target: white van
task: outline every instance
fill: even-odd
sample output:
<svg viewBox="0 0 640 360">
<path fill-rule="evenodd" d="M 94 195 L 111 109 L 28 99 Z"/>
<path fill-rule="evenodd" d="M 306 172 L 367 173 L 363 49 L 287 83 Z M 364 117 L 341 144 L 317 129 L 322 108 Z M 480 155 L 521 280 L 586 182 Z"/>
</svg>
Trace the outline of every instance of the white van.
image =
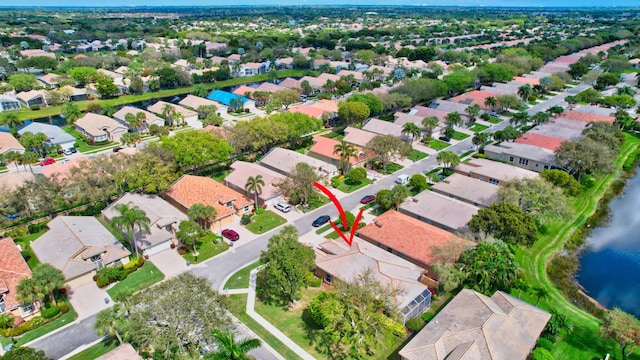
<svg viewBox="0 0 640 360">
<path fill-rule="evenodd" d="M 395 182 L 399 184 L 405 184 L 409 182 L 409 175 L 405 174 L 401 174 L 396 178 Z"/>
</svg>

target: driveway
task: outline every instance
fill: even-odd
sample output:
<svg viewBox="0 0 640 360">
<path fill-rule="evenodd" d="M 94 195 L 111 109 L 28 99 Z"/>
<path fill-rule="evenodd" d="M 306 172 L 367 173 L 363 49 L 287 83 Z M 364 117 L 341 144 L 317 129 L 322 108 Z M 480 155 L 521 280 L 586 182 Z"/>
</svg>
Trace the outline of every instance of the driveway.
<svg viewBox="0 0 640 360">
<path fill-rule="evenodd" d="M 168 249 L 155 254 L 150 256 L 149 259 L 165 276 L 165 278 L 169 278 L 179 274 L 187 270 L 186 260 L 180 255 L 178 253 L 176 249 Z"/>
<path fill-rule="evenodd" d="M 70 288 L 67 292 L 68 298 L 73 307 L 78 314 L 78 320 L 86 318 L 102 310 L 111 306 L 112 301 L 105 289 L 99 289 L 94 281 L 86 284 Z M 109 299 L 107 304 L 104 299 Z"/>
</svg>

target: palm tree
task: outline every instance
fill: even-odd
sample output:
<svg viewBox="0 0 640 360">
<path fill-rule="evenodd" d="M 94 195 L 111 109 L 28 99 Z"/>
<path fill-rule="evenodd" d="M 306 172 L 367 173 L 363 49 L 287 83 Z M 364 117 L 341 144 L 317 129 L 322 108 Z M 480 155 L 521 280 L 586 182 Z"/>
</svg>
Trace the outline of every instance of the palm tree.
<svg viewBox="0 0 640 360">
<path fill-rule="evenodd" d="M 485 99 L 484 104 L 487 107 L 491 109 L 491 111 L 495 111 L 495 107 L 497 106 L 497 100 L 495 97 L 491 96 L 490 96 Z"/>
<path fill-rule="evenodd" d="M 47 263 L 41 263 L 34 268 L 33 273 L 33 278 L 40 292 L 48 295 L 51 302 L 56 306 L 56 300 L 53 291 L 64 286 L 65 279 L 63 273 L 58 269 Z"/>
<path fill-rule="evenodd" d="M 202 228 L 206 229 L 210 229 L 211 225 L 211 221 L 216 218 L 217 214 L 216 210 L 213 206 L 196 203 L 191 206 L 188 210 L 188 214 L 189 218 L 199 223 Z"/>
<path fill-rule="evenodd" d="M 335 86 L 335 82 L 333 80 L 329 79 L 327 79 L 326 83 L 322 86 L 324 91 L 327 92 L 331 92 L 333 91 Z"/>
<path fill-rule="evenodd" d="M 442 163 L 443 167 L 447 169 L 450 169 L 460 164 L 460 157 L 456 154 L 450 151 L 441 151 L 437 156 L 437 161 L 441 163 Z"/>
<path fill-rule="evenodd" d="M 474 123 L 476 119 L 479 115 L 480 114 L 481 108 L 478 104 L 474 104 L 467 107 L 465 110 L 469 117 L 469 121 L 470 123 Z"/>
<path fill-rule="evenodd" d="M 98 313 L 95 320 L 94 327 L 97 331 L 100 336 L 107 334 L 111 335 L 115 335 L 120 345 L 123 343 L 122 337 L 121 337 L 118 329 L 121 325 L 121 317 L 116 307 L 111 307 L 103 310 Z"/>
<path fill-rule="evenodd" d="M 564 112 L 564 108 L 558 104 L 547 109 L 546 112 L 555 117 Z"/>
<path fill-rule="evenodd" d="M 120 140 L 124 145 L 128 146 L 132 145 L 136 146 L 136 144 L 142 142 L 142 138 L 140 134 L 138 133 L 133 133 L 129 132 L 122 135 Z"/>
<path fill-rule="evenodd" d="M 130 242 L 135 251 L 137 256 L 139 256 L 137 244 L 135 240 L 135 226 L 138 225 L 141 233 L 143 229 L 148 232 L 150 231 L 149 225 L 150 221 L 145 212 L 135 205 L 129 203 L 127 204 L 118 204 L 114 206 L 114 209 L 121 214 L 112 218 L 110 224 L 121 231 L 126 231 Z"/>
<path fill-rule="evenodd" d="M 333 154 L 337 154 L 339 157 L 339 161 L 342 173 L 344 176 L 348 172 L 350 165 L 350 160 L 353 156 L 353 158 L 357 159 L 356 148 L 350 144 L 343 140 L 338 144 L 334 145 L 334 149 Z"/>
<path fill-rule="evenodd" d="M 450 112 L 452 113 L 448 113 L 445 117 L 445 120 L 453 127 L 454 127 L 460 124 L 461 120 L 462 121 L 460 113 L 456 112 Z"/>
<path fill-rule="evenodd" d="M 4 159 L 6 163 L 10 163 L 13 162 L 16 167 L 17 171 L 19 171 L 19 166 L 18 168 L 19 163 L 21 163 L 23 158 L 23 154 L 16 151 L 9 151 L 4 154 Z"/>
<path fill-rule="evenodd" d="M 165 121 L 168 126 L 172 126 L 173 124 L 173 117 L 175 116 L 176 112 L 175 108 L 170 104 L 165 104 L 162 109 L 162 116 L 164 117 Z"/>
<path fill-rule="evenodd" d="M 540 111 L 533 115 L 530 120 L 535 124 L 538 125 L 548 122 L 551 116 L 550 114 L 546 112 Z"/>
<path fill-rule="evenodd" d="M 26 152 L 22 154 L 23 160 L 24 163 L 29 165 L 31 172 L 33 172 L 32 164 L 38 162 L 39 157 L 37 153 L 30 151 L 26 151 Z"/>
<path fill-rule="evenodd" d="M 249 176 L 245 184 L 245 191 L 248 193 L 253 192 L 255 200 L 255 207 L 257 210 L 258 204 L 258 195 L 262 193 L 262 186 L 266 186 L 264 180 L 262 179 L 262 175 L 259 174 L 254 177 L 253 176 Z"/>
<path fill-rule="evenodd" d="M 411 135 L 411 142 L 412 144 L 416 137 L 418 137 L 419 138 L 422 133 L 422 131 L 419 126 L 411 122 L 408 122 L 403 125 L 402 132 L 403 135 Z"/>
<path fill-rule="evenodd" d="M 478 148 L 485 145 L 488 141 L 489 139 L 489 135 L 486 133 L 476 133 L 472 139 L 472 143 L 478 147 Z"/>
<path fill-rule="evenodd" d="M 67 122 L 72 125 L 80 117 L 82 113 L 78 106 L 76 105 L 72 102 L 68 102 L 64 105 L 63 109 L 63 113 L 65 116 Z"/>
<path fill-rule="evenodd" d="M 516 126 L 521 125 L 526 126 L 527 123 L 529 119 L 529 114 L 525 111 L 520 111 L 512 116 L 510 120 L 510 123 L 515 125 Z"/>
<path fill-rule="evenodd" d="M 526 84 L 519 87 L 517 92 L 518 96 L 520 96 L 522 100 L 526 102 L 532 94 L 533 90 L 530 84 Z"/>
<path fill-rule="evenodd" d="M 135 131 L 142 125 L 142 121 L 136 117 L 137 116 L 132 113 L 127 113 L 125 116 L 125 121 L 133 131 Z"/>
<path fill-rule="evenodd" d="M 117 109 L 112 105 L 106 104 L 108 105 L 104 105 L 102 109 L 103 114 L 110 117 L 117 112 Z"/>
<path fill-rule="evenodd" d="M 261 341 L 258 339 L 244 339 L 239 342 L 235 342 L 233 333 L 229 331 L 223 332 L 217 329 L 212 330 L 212 335 L 218 346 L 218 352 L 205 355 L 205 360 L 247 360 L 251 358 L 246 353 L 261 346 Z"/>
<path fill-rule="evenodd" d="M 141 111 L 135 114 L 136 119 L 139 121 L 141 127 L 142 126 L 145 130 L 147 127 L 147 114 Z"/>
<path fill-rule="evenodd" d="M 427 138 L 431 138 L 434 130 L 436 126 L 437 127 L 439 123 L 439 119 L 437 117 L 433 116 L 431 117 L 427 117 L 422 120 L 422 124 L 425 130 Z"/>
<path fill-rule="evenodd" d="M 24 124 L 25 120 L 21 120 L 16 113 L 7 113 L 3 118 L 1 122 L 2 124 L 8 126 L 12 131 L 16 131 L 18 127 L 19 127 Z"/>
<path fill-rule="evenodd" d="M 543 287 L 534 287 L 533 290 L 537 299 L 536 306 L 538 306 L 542 298 L 546 298 L 545 299 L 549 296 L 549 292 L 547 288 Z"/>
</svg>

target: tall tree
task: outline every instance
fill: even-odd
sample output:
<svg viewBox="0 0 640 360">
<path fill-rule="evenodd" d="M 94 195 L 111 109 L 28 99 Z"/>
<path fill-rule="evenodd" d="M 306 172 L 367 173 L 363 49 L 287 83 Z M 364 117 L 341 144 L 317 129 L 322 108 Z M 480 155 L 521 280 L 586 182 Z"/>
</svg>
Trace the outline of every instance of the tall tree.
<svg viewBox="0 0 640 360">
<path fill-rule="evenodd" d="M 422 131 L 419 126 L 411 122 L 408 122 L 403 125 L 402 130 L 402 134 L 405 135 L 410 135 L 411 137 L 411 142 L 412 144 L 415 139 L 416 138 L 420 138 Z"/>
<path fill-rule="evenodd" d="M 529 97 L 533 94 L 533 90 L 530 84 L 526 84 L 519 87 L 517 93 L 524 102 L 528 101 Z"/>
<path fill-rule="evenodd" d="M 135 227 L 138 226 L 141 234 L 143 230 L 150 232 L 149 223 L 150 225 L 150 220 L 146 215 L 146 213 L 137 206 L 130 203 L 128 204 L 118 204 L 113 207 L 121 215 L 115 216 L 110 221 L 111 225 L 123 232 L 126 232 L 129 240 L 136 253 L 136 256 L 139 256 L 138 246 L 135 237 Z"/>
<path fill-rule="evenodd" d="M 48 295 L 51 302 L 56 306 L 56 299 L 55 301 L 54 291 L 64 286 L 65 279 L 63 273 L 48 263 L 41 263 L 34 268 L 33 273 L 33 278 L 37 287 L 39 288 L 41 292 Z"/>
<path fill-rule="evenodd" d="M 475 133 L 474 137 L 472 139 L 472 143 L 478 147 L 478 148 L 482 147 L 487 143 L 489 139 L 489 135 L 488 134 L 483 132 L 478 132 L 480 133 Z"/>
<path fill-rule="evenodd" d="M 112 307 L 103 310 L 98 313 L 95 320 L 94 324 L 94 328 L 97 332 L 100 337 L 106 334 L 113 336 L 115 335 L 117 339 L 119 344 L 124 343 L 120 334 L 121 320 L 122 316 L 119 312 L 117 307 Z"/>
<path fill-rule="evenodd" d="M 462 120 L 460 113 L 456 112 L 450 112 L 452 113 L 448 113 L 445 117 L 446 122 L 451 126 L 454 127 L 460 125 L 460 124 Z"/>
<path fill-rule="evenodd" d="M 492 96 L 488 96 L 490 97 L 485 98 L 484 104 L 486 107 L 491 109 L 491 111 L 495 111 L 495 107 L 496 107 L 498 103 L 496 98 Z"/>
<path fill-rule="evenodd" d="M 348 125 L 360 124 L 370 116 L 370 112 L 369 107 L 365 103 L 357 101 L 340 102 L 338 108 L 338 117 L 343 124 Z"/>
<path fill-rule="evenodd" d="M 261 340 L 252 338 L 243 340 L 239 342 L 235 341 L 233 332 L 229 331 L 224 332 L 218 329 L 213 329 L 211 333 L 214 340 L 218 345 L 218 351 L 214 353 L 209 353 L 204 356 L 204 360 L 249 360 L 253 358 L 247 355 L 246 355 L 250 350 L 255 349 L 261 346 Z"/>
<path fill-rule="evenodd" d="M 198 222 L 203 229 L 210 229 L 212 221 L 216 218 L 217 214 L 216 210 L 213 206 L 209 205 L 205 205 L 198 203 L 191 205 L 188 210 L 188 214 L 189 218 L 193 220 Z"/>
<path fill-rule="evenodd" d="M 496 290 L 502 290 L 506 291 L 511 288 L 518 275 L 518 266 L 514 256 L 511 252 L 507 244 L 501 241 L 493 242 L 481 242 L 477 246 L 462 253 L 458 261 L 459 265 L 465 273 L 464 285 L 484 294 L 490 297 Z"/>
<path fill-rule="evenodd" d="M 181 221 L 179 225 L 179 229 L 176 233 L 176 238 L 189 249 L 193 250 L 195 256 L 197 253 L 197 244 L 202 237 L 206 235 L 206 233 L 203 229 L 201 225 L 192 220 L 188 220 L 186 221 Z"/>
<path fill-rule="evenodd" d="M 477 214 L 473 215 L 468 225 L 473 232 L 487 235 L 491 235 L 510 244 L 520 244 L 525 246 L 529 246 L 533 244 L 537 237 L 535 221 L 532 216 L 522 210 L 515 204 L 508 202 L 502 201 L 497 203 L 493 203 L 488 207 L 480 209 Z"/>
<path fill-rule="evenodd" d="M 208 132 L 193 130 L 189 130 L 180 132 L 174 136 L 162 139 L 162 147 L 172 152 L 179 167 L 183 168 L 192 169 L 211 163 L 216 163 L 228 160 L 230 156 L 235 150 L 225 141 Z"/>
<path fill-rule="evenodd" d="M 437 161 L 441 163 L 445 169 L 449 169 L 450 170 L 454 167 L 458 165 L 460 162 L 460 156 L 450 151 L 441 151 L 437 156 Z"/>
<path fill-rule="evenodd" d="M 77 105 L 72 102 L 66 102 L 63 108 L 63 113 L 65 116 L 67 123 L 73 125 L 75 122 L 82 114 L 81 110 L 79 109 Z"/>
<path fill-rule="evenodd" d="M 0 122 L 1 124 L 6 126 L 10 128 L 14 133 L 17 129 L 17 128 L 24 124 L 25 120 L 20 119 L 16 113 L 10 112 L 3 116 L 2 120 Z"/>
<path fill-rule="evenodd" d="M 292 204 L 301 204 L 305 207 L 311 198 L 316 192 L 314 185 L 314 182 L 318 181 L 320 177 L 311 166 L 306 163 L 298 163 L 290 172 L 288 177 L 281 183 L 277 184 L 289 198 Z"/>
<path fill-rule="evenodd" d="M 468 106 L 465 110 L 465 111 L 469 117 L 469 121 L 470 123 L 474 123 L 480 114 L 481 109 L 480 105 L 476 104 Z"/>
<path fill-rule="evenodd" d="M 433 130 L 437 127 L 439 123 L 439 119 L 435 116 L 431 116 L 433 117 L 427 117 L 422 120 L 422 125 L 424 128 L 426 133 L 426 137 L 430 139 L 431 138 L 433 134 Z"/>
<path fill-rule="evenodd" d="M 621 310 L 620 308 L 614 308 L 614 309 L 606 312 L 605 314 L 603 323 L 600 328 L 600 332 L 605 338 L 612 339 L 618 343 L 624 360 L 631 354 L 636 346 L 640 346 L 640 321 L 634 316 Z"/>
<path fill-rule="evenodd" d="M 340 140 L 342 141 L 338 144 L 334 144 L 333 154 L 339 156 L 340 169 L 343 175 L 347 174 L 350 168 L 350 164 L 351 158 L 357 159 L 357 152 L 355 147 L 344 140 Z"/>
<path fill-rule="evenodd" d="M 411 145 L 392 135 L 377 135 L 367 143 L 366 148 L 375 155 L 375 159 L 379 161 L 385 171 L 388 164 L 393 160 L 406 158 L 410 154 L 412 149 Z"/>
<path fill-rule="evenodd" d="M 259 282 L 262 286 L 259 290 L 262 296 L 269 300 L 284 306 L 299 299 L 301 288 L 306 287 L 306 277 L 312 271 L 315 266 L 315 254 L 312 248 L 303 244 L 298 241 L 298 230 L 293 226 L 290 225 L 283 228 L 280 233 L 270 237 L 267 250 L 262 252 L 260 256 L 260 261 L 266 266 L 259 272 Z"/>
<path fill-rule="evenodd" d="M 245 192 L 249 193 L 253 192 L 255 201 L 254 205 L 257 210 L 258 206 L 258 195 L 262 193 L 262 188 L 265 184 L 261 174 L 255 176 L 249 176 L 245 184 Z"/>
</svg>

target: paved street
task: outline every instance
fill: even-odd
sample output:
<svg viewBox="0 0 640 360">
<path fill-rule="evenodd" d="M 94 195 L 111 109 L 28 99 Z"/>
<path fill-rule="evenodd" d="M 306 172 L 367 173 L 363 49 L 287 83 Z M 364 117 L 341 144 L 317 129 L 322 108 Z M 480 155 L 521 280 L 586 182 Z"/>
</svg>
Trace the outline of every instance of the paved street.
<svg viewBox="0 0 640 360">
<path fill-rule="evenodd" d="M 83 345 L 92 343 L 99 338 L 92 326 L 95 321 L 96 315 L 92 315 L 82 320 L 46 336 L 35 340 L 26 345 L 39 350 L 44 350 L 48 357 L 54 359 L 58 359 Z"/>
</svg>

